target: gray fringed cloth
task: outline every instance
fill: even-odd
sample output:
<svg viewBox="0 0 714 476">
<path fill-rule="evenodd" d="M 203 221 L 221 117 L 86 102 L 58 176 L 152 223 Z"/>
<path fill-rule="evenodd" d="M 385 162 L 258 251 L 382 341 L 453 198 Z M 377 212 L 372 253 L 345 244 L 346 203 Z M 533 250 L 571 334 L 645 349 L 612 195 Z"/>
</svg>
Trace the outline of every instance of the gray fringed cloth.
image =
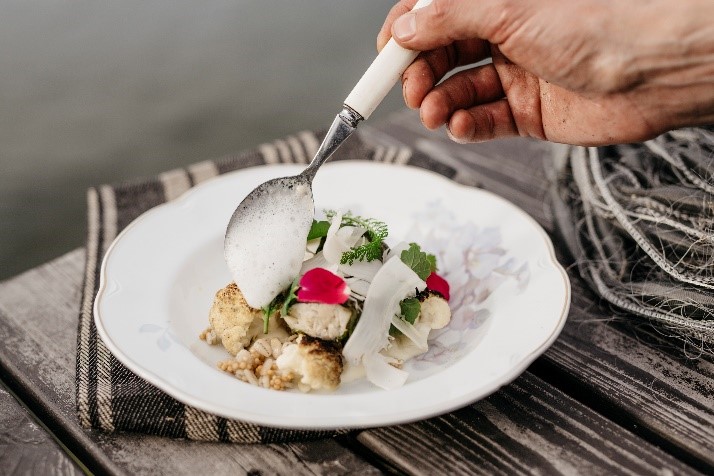
<svg viewBox="0 0 714 476">
<path fill-rule="evenodd" d="M 552 175 L 553 185 L 551 199 L 558 230 L 576 262 L 580 273 L 600 297 L 626 313 L 628 319 L 649 318 L 664 332 L 695 347 L 694 355 L 714 350 L 714 127 L 674 130 L 645 143 L 591 148 L 562 146 L 554 154 Z"/>
<path fill-rule="evenodd" d="M 246 443 L 267 443 L 320 438 L 343 434 L 345 430 L 330 431 L 284 430 L 218 417 L 185 405 L 138 377 L 121 364 L 107 349 L 97 335 L 93 317 L 93 304 L 99 285 L 99 272 L 103 255 L 119 232 L 138 216 L 149 209 L 177 197 L 194 185 L 217 175 L 247 167 L 276 163 L 307 163 L 314 155 L 324 133 L 302 132 L 237 156 L 197 163 L 184 169 L 170 171 L 145 181 L 102 186 L 88 190 L 88 226 L 87 255 L 82 302 L 79 319 L 76 370 L 76 398 L 79 421 L 84 427 L 101 429 L 105 431 L 133 431 L 165 436 L 198 440 Z M 358 131 L 342 146 L 331 160 L 370 160 L 423 167 L 452 179 L 457 174 L 453 168 L 407 147 L 388 145 L 372 141 L 364 131 Z"/>
</svg>

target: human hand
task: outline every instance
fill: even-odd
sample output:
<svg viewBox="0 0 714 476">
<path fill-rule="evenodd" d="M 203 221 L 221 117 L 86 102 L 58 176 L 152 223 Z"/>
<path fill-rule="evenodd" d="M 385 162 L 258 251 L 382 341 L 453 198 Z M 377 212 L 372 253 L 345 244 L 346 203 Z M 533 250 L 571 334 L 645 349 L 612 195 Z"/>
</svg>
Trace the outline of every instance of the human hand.
<svg viewBox="0 0 714 476">
<path fill-rule="evenodd" d="M 436 0 L 425 8 L 410 12 L 416 0 L 401 0 L 389 13 L 378 37 L 378 50 L 382 48 L 391 36 L 404 47 L 423 52 L 402 76 L 404 99 L 409 108 L 419 108 L 422 121 L 427 128 L 435 129 L 445 124 L 452 138 L 460 142 L 472 142 L 517 135 L 581 145 L 598 145 L 646 140 L 672 128 L 714 123 L 714 23 L 714 3 L 709 0 L 648 1 L 582 0 Z M 491 57 L 492 63 L 469 68 L 439 83 L 446 74 L 457 67 L 473 64 Z"/>
</svg>

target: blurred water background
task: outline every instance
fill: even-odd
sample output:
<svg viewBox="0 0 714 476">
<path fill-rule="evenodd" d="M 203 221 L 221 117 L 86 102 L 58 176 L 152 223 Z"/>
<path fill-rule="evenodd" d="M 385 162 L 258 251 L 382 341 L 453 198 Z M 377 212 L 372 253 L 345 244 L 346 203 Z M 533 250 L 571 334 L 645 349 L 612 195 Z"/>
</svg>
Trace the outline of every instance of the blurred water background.
<svg viewBox="0 0 714 476">
<path fill-rule="evenodd" d="M 375 37 L 392 2 L 386 1 L 353 2 L 322 0 L 281 1 L 161 0 L 111 2 L 96 1 L 38 1 L 1 1 L 0 30 L 0 279 L 9 277 L 82 245 L 85 238 L 85 193 L 88 186 L 153 175 L 164 170 L 250 148 L 263 142 L 300 130 L 327 127 L 340 108 L 341 102 L 375 55 Z M 375 121 L 402 106 L 398 87 L 373 116 Z"/>
</svg>

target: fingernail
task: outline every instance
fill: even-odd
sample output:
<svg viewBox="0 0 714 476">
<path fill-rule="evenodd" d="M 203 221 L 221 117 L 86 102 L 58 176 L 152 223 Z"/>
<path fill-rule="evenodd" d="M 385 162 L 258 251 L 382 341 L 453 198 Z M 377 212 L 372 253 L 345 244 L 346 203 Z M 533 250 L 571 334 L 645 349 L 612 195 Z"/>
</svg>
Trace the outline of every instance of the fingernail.
<svg viewBox="0 0 714 476">
<path fill-rule="evenodd" d="M 395 39 L 402 41 L 410 40 L 416 34 L 416 15 L 413 13 L 408 13 L 398 18 L 394 23 L 392 29 L 392 33 Z"/>
<path fill-rule="evenodd" d="M 448 124 L 446 126 L 446 132 L 448 137 L 453 141 L 460 144 L 465 144 L 469 142 L 468 140 L 460 138 L 458 138 L 452 134 Z"/>
<path fill-rule="evenodd" d="M 403 99 L 408 108 L 413 109 L 415 109 L 409 103 L 409 102 L 407 98 L 407 79 L 405 78 L 404 77 L 402 85 L 402 89 Z"/>
</svg>

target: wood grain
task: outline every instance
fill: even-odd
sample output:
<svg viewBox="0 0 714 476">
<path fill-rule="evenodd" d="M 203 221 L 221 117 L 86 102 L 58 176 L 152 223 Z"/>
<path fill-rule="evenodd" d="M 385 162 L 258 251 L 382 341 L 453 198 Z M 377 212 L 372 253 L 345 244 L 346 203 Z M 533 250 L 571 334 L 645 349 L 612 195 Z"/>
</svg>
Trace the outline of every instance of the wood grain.
<svg viewBox="0 0 714 476">
<path fill-rule="evenodd" d="M 568 384 L 582 386 L 577 392 L 593 402 L 607 402 L 610 406 L 601 411 L 611 411 L 613 418 L 620 418 L 623 424 L 634 425 L 644 428 L 655 442 L 671 451 L 682 451 L 681 457 L 705 470 L 714 470 L 714 364 L 711 357 L 688 358 L 676 340 L 674 345 L 650 326 L 628 324 L 627 318 L 613 318 L 611 312 L 585 297 L 591 296 L 580 280 L 573 279 L 573 294 L 578 296 L 571 308 L 570 318 L 561 338 L 549 349 L 543 359 L 549 365 L 541 371 L 568 378 Z"/>
<path fill-rule="evenodd" d="M 714 472 L 714 360 L 710 356 L 698 355 L 695 348 L 685 352 L 681 341 L 668 337 L 645 320 L 634 316 L 618 317 L 608 306 L 602 305 L 571 269 L 570 276 L 574 292 L 569 318 L 560 337 L 537 363 L 535 368 L 540 376 L 560 388 L 568 387 L 568 392 L 624 424 L 654 443 L 662 446 L 704 471 Z M 464 146 L 453 143 L 443 134 L 428 133 L 420 126 L 417 115 L 410 112 L 400 112 L 391 117 L 381 129 L 385 133 L 398 138 L 403 144 L 430 149 L 448 153 L 461 168 L 460 176 L 469 177 L 485 189 L 499 194 L 531 214 L 548 232 L 553 233 L 550 209 L 544 204 L 548 183 L 543 164 L 550 152 L 550 144 L 525 140 L 499 141 Z M 567 264 L 565 257 L 560 256 L 560 262 Z"/>
<path fill-rule="evenodd" d="M 446 474 L 611 474 L 697 474 L 694 470 L 577 402 L 538 378 L 526 372 L 514 382 L 486 399 L 447 415 L 407 425 L 383 428 L 362 432 L 357 438 L 374 451 L 396 462 L 405 473 L 417 475 Z"/>
<path fill-rule="evenodd" d="M 648 328 L 611 322 L 614 314 L 602 307 L 574 276 L 572 313 L 559 340 L 534 366 L 537 376 L 527 374 L 489 398 L 452 414 L 418 423 L 363 432 L 357 438 L 366 448 L 402 470 L 413 474 L 432 474 L 446 470 L 456 473 L 645 473 L 668 472 L 688 474 L 694 471 L 656 448 L 655 444 L 704 471 L 714 468 L 711 449 L 714 445 L 712 403 L 714 375 L 712 359 L 691 360 L 677 347 Z M 299 444 L 246 446 L 180 441 L 134 434 L 106 434 L 80 429 L 74 414 L 74 365 L 77 314 L 84 259 L 82 250 L 78 250 L 0 285 L 0 369 L 24 402 L 93 470 L 112 473 L 273 473 L 312 474 L 379 473 L 378 469 L 332 440 Z M 503 141 L 465 147 L 456 145 L 443 136 L 425 133 L 412 111 L 394 116 L 378 133 L 385 141 L 413 146 L 424 153 L 446 154 L 457 170 L 456 180 L 500 194 L 536 218 L 546 230 L 551 231 L 550 212 L 543 200 L 548 184 L 541 164 L 549 146 L 524 140 Z"/>
<path fill-rule="evenodd" d="M 82 475 L 81 471 L 68 455 L 61 448 L 44 429 L 34 422 L 32 418 L 0 382 L 0 473 L 8 476 L 32 474 L 57 475 Z"/>
<path fill-rule="evenodd" d="M 84 250 L 76 250 L 49 263 L 0 284 L 0 342 L 0 370 L 16 392 L 72 451 L 92 470 L 99 473 L 124 474 L 254 474 L 258 471 L 262 474 L 380 474 L 379 470 L 333 440 L 279 445 L 238 445 L 205 443 L 133 434 L 109 434 L 81 429 L 75 415 L 75 392 L 74 388 L 76 331 L 84 257 Z"/>
<path fill-rule="evenodd" d="M 79 282 L 76 276 L 82 266 L 83 254 L 78 250 L 0 285 L 0 337 L 12 345 L 0 351 L 0 361 L 42 417 L 92 469 L 108 472 L 133 474 L 147 472 L 186 474 L 206 472 L 216 474 L 231 472 L 246 473 L 258 471 L 282 474 L 376 474 L 378 470 L 332 440 L 284 445 L 232 445 L 175 440 L 136 434 L 109 434 L 81 430 L 74 416 L 72 368 L 67 367 L 74 360 L 63 358 L 62 353 L 74 354 L 75 329 L 71 322 L 76 316 Z M 532 377 L 525 377 L 475 407 L 461 410 L 445 417 L 407 426 L 367 431 L 358 436 L 359 442 L 401 470 L 425 474 L 442 463 L 450 471 L 471 471 L 475 460 L 494 472 L 510 472 L 530 467 L 581 471 L 623 469 L 640 472 L 649 468 L 642 462 L 646 457 L 665 468 L 674 468 L 678 474 L 692 471 L 647 443 L 613 426 L 578 403 L 564 399 L 558 391 Z M 427 448 L 450 447 L 465 434 L 478 435 L 479 444 L 450 453 L 448 460 L 437 458 Z M 415 467 L 410 466 L 413 456 L 404 452 L 401 441 L 423 441 L 425 459 L 433 462 L 431 466 L 422 461 Z M 65 326 L 44 322 L 48 315 L 64 320 Z M 601 455 L 605 448 L 621 448 L 609 454 Z M 490 418 L 494 421 L 486 426 L 479 426 Z M 7 305 L 15 310 L 10 316 Z M 65 296 L 74 296 L 76 303 Z M 498 457 L 492 455 L 498 447 Z"/>
</svg>

